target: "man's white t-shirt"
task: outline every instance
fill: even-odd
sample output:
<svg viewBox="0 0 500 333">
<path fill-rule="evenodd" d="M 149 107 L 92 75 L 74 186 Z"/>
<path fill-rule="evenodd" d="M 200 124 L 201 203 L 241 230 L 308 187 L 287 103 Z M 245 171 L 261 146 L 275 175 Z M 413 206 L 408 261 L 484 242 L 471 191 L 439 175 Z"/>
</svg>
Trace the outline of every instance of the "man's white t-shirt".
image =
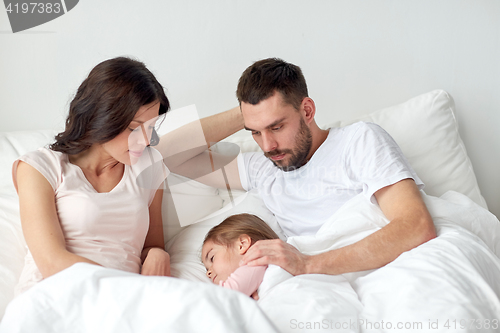
<svg viewBox="0 0 500 333">
<path fill-rule="evenodd" d="M 327 138 L 305 165 L 293 171 L 285 172 L 274 165 L 262 152 L 239 154 L 238 165 L 241 182 L 245 190 L 257 189 L 265 204 L 275 215 L 286 236 L 303 235 L 313 235 L 345 202 L 362 192 L 372 203 L 376 203 L 374 193 L 380 189 L 411 177 L 421 189 L 423 185 L 396 143 L 388 133 L 379 126 L 372 123 L 359 122 L 342 128 L 331 128 Z"/>
</svg>

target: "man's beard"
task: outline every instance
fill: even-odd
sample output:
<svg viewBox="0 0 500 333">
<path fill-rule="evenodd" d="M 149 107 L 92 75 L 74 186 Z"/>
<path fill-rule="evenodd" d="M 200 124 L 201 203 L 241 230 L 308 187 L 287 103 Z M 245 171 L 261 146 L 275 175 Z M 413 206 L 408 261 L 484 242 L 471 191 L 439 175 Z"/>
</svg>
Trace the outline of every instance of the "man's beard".
<svg viewBox="0 0 500 333">
<path fill-rule="evenodd" d="M 296 148 L 292 150 L 293 149 L 274 150 L 270 152 L 266 152 L 265 155 L 267 157 L 273 162 L 275 166 L 286 172 L 295 170 L 301 167 L 307 163 L 307 157 L 311 149 L 312 145 L 312 135 L 310 130 L 307 126 L 301 117 L 300 127 L 299 131 L 296 137 Z M 280 165 L 276 163 L 281 161 L 275 161 L 270 158 L 273 156 L 284 154 L 290 154 L 290 160 L 288 165 Z"/>
</svg>

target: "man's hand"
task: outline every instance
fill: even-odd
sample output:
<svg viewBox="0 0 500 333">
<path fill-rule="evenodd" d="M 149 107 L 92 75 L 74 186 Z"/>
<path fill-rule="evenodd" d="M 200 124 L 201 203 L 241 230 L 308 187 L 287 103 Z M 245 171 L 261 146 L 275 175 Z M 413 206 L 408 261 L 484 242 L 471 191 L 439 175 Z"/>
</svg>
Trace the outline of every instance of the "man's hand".
<svg viewBox="0 0 500 333">
<path fill-rule="evenodd" d="M 375 193 L 379 206 L 390 222 L 386 226 L 354 244 L 312 256 L 308 256 L 301 253 L 294 247 L 280 240 L 270 240 L 258 241 L 248 250 L 240 264 L 257 265 L 275 264 L 281 267 L 293 275 L 306 274 L 328 274 L 335 275 L 379 268 L 393 261 L 402 253 L 410 250 L 435 237 L 436 233 L 433 222 L 419 191 L 413 179 L 406 179 L 381 189 Z"/>
<path fill-rule="evenodd" d="M 279 266 L 288 272 L 293 275 L 307 274 L 307 266 L 311 257 L 301 253 L 293 246 L 279 239 L 274 240 L 262 240 L 258 241 L 252 246 L 248 250 L 241 261 L 240 266 L 247 264 L 250 266 L 265 265 L 271 264 Z"/>
<path fill-rule="evenodd" d="M 148 251 L 145 259 L 142 266 L 141 273 L 142 275 L 157 276 L 170 276 L 170 257 L 168 253 L 162 249 L 157 247 L 151 247 Z"/>
</svg>

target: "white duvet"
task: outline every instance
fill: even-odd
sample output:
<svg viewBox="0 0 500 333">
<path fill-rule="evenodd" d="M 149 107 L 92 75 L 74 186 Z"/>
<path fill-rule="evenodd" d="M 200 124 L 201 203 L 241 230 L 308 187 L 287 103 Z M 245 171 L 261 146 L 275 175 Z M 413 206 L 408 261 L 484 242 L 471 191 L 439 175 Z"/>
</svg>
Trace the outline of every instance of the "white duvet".
<svg viewBox="0 0 500 333">
<path fill-rule="evenodd" d="M 316 275 L 291 276 L 279 267 L 270 266 L 259 289 L 260 299 L 256 302 L 242 294 L 206 283 L 173 278 L 147 277 L 85 264 L 78 264 L 43 281 L 11 302 L 0 325 L 0 332 L 271 332 L 498 332 L 500 328 L 500 224 L 494 216 L 461 194 L 450 192 L 438 198 L 423 195 L 436 226 L 438 237 L 410 251 L 404 253 L 393 262 L 377 270 L 336 276 Z M 387 224 L 386 220 L 378 207 L 359 196 L 346 203 L 320 230 L 317 236 L 292 237 L 287 241 L 306 253 L 317 253 L 347 245 L 363 238 Z"/>
<path fill-rule="evenodd" d="M 268 269 L 260 292 L 262 296 L 259 305 L 272 321 L 284 332 L 310 331 L 381 332 L 500 332 L 500 223 L 493 215 L 464 196 L 455 192 L 448 192 L 440 198 L 422 195 L 435 223 L 438 237 L 410 251 L 404 253 L 393 262 L 377 270 L 348 274 L 342 276 L 306 275 L 286 279 L 286 274 L 279 268 Z M 369 203 L 361 194 L 347 203 L 318 232 L 316 236 L 291 237 L 287 240 L 303 252 L 310 254 L 318 253 L 352 244 L 386 225 L 388 221 L 378 207 Z"/>
</svg>

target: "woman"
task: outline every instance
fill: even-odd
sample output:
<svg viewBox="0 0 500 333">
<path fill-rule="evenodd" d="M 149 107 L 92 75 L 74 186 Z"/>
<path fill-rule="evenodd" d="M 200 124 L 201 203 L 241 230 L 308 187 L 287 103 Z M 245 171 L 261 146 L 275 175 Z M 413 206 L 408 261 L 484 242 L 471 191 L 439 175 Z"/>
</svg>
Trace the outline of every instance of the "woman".
<svg viewBox="0 0 500 333">
<path fill-rule="evenodd" d="M 168 171 L 162 162 L 151 167 L 152 160 L 161 161 L 161 154 L 148 146 L 157 144 L 159 139 L 154 130 L 156 120 L 169 110 L 169 102 L 162 87 L 143 63 L 127 58 L 121 57 L 102 62 L 95 67 L 81 85 L 71 103 L 65 130 L 57 135 L 55 143 L 23 156 L 13 164 L 13 180 L 19 195 L 22 228 L 29 249 L 22 274 L 16 292 L 22 292 L 35 283 L 79 262 L 94 264 L 149 275 L 170 276 L 170 257 L 165 251 L 161 215 L 162 190 L 160 186 Z M 148 171 L 148 187 L 136 181 Z"/>
</svg>

